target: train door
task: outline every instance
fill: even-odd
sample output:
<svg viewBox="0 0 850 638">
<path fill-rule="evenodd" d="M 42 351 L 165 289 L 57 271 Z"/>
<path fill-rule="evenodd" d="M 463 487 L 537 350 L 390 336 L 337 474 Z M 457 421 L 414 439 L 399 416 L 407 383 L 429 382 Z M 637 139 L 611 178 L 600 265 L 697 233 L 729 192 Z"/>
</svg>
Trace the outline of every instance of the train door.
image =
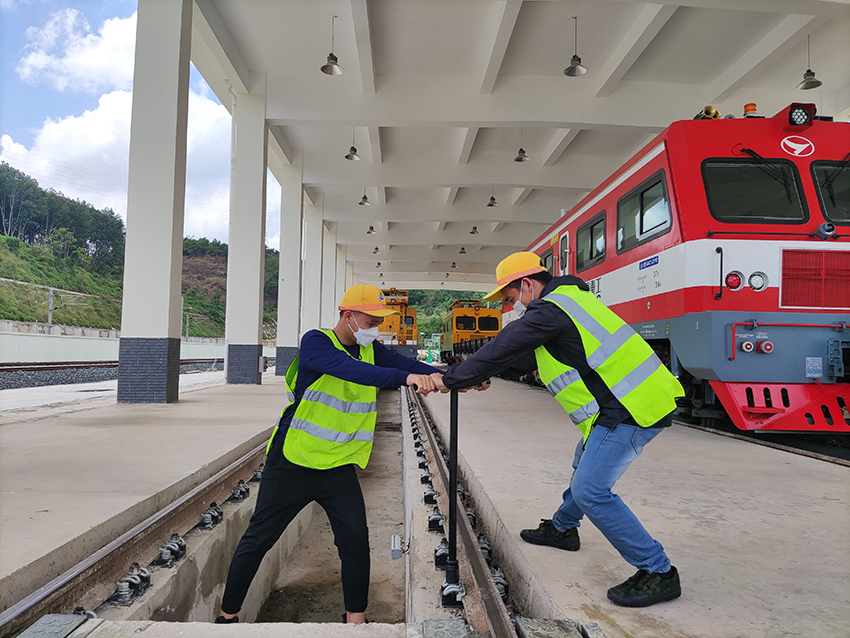
<svg viewBox="0 0 850 638">
<path fill-rule="evenodd" d="M 568 258 L 569 254 L 569 234 L 566 230 L 560 239 L 559 263 L 558 274 L 562 276 L 568 274 L 569 267 L 568 266 L 569 262 Z"/>
</svg>

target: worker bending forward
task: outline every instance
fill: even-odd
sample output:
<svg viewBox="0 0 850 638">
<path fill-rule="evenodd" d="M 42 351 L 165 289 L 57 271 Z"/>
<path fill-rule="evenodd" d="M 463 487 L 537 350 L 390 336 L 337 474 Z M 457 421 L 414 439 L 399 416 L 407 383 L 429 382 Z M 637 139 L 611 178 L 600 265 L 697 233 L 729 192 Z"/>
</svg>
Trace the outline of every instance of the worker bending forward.
<svg viewBox="0 0 850 638">
<path fill-rule="evenodd" d="M 644 340 L 591 293 L 583 280 L 571 275 L 554 278 L 542 267 L 539 257 L 528 251 L 507 256 L 496 268 L 497 288 L 484 298 L 489 301 L 502 299 L 513 304 L 518 319 L 505 326 L 498 336 L 461 364 L 453 366 L 443 377 L 433 376 L 439 388 L 462 388 L 478 384 L 491 375 L 508 369 L 527 374 L 536 368 L 547 389 L 564 408 L 583 435 L 574 453 L 572 480 L 557 511 L 535 529 L 522 530 L 521 536 L 526 542 L 575 551 L 580 545 L 577 527 L 585 514 L 629 563 L 640 570 L 623 583 L 608 590 L 608 599 L 621 606 L 644 607 L 681 596 L 679 577 L 660 544 L 654 540 L 623 501 L 610 490 L 646 445 L 671 423 L 676 397 L 684 395 L 682 388 Z"/>
<path fill-rule="evenodd" d="M 421 395 L 436 389 L 430 375 L 437 369 L 395 353 L 375 341 L 382 318 L 398 312 L 388 308 L 378 287 L 358 284 L 347 290 L 339 307 L 340 319 L 332 330 L 312 330 L 303 336 L 298 356 L 286 373 L 287 388 L 295 393 L 285 408 L 267 448 L 268 455 L 253 516 L 231 562 L 218 623 L 236 622 L 247 592 L 263 558 L 297 514 L 314 500 L 322 506 L 329 518 L 340 558 L 345 610 L 343 622 L 364 623 L 370 576 L 370 551 L 365 506 L 355 467 L 366 468 L 371 453 L 377 416 L 377 389 L 416 385 Z"/>
</svg>

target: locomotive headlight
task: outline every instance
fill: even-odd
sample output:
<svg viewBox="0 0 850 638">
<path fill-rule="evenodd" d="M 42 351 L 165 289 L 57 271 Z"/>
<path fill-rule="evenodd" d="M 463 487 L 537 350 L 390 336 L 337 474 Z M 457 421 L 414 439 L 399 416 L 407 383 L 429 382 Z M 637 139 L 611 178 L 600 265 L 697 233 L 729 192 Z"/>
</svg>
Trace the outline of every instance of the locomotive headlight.
<svg viewBox="0 0 850 638">
<path fill-rule="evenodd" d="M 802 126 L 808 124 L 811 118 L 809 113 L 803 106 L 798 106 L 791 109 L 789 113 L 789 124 L 797 126 Z"/>
<path fill-rule="evenodd" d="M 748 284 L 752 290 L 756 291 L 760 291 L 766 288 L 767 284 L 767 277 L 764 273 L 760 272 L 756 272 L 751 274 L 748 280 Z"/>
<path fill-rule="evenodd" d="M 743 284 L 743 276 L 740 272 L 736 271 L 732 271 L 726 275 L 725 279 L 725 283 L 729 289 L 733 290 L 737 290 L 741 288 Z"/>
</svg>

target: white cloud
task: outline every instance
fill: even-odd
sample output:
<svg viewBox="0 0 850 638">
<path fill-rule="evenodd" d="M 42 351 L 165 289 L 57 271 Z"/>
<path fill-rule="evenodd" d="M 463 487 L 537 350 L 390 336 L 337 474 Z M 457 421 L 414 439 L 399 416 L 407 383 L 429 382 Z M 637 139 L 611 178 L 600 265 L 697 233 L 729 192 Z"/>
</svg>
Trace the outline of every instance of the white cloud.
<svg viewBox="0 0 850 638">
<path fill-rule="evenodd" d="M 28 149 L 7 135 L 0 137 L 0 161 L 4 161 L 36 179 L 43 188 L 53 188 L 72 198 L 84 200 L 99 208 L 111 208 L 126 220 L 126 201 L 132 95 L 129 91 L 115 91 L 100 96 L 97 108 L 77 116 L 46 120 L 35 136 L 32 148 Z M 190 94 L 187 140 L 187 180 L 184 225 L 184 235 L 227 241 L 229 201 L 230 116 L 224 107 L 192 90 Z"/>
<path fill-rule="evenodd" d="M 46 83 L 60 91 L 71 90 L 93 93 L 117 89 L 130 90 L 132 86 L 135 47 L 136 13 L 127 18 L 105 19 L 98 34 L 93 33 L 89 24 L 77 10 L 68 8 L 52 14 L 46 26 L 27 28 L 27 37 L 30 41 L 16 69 L 22 81 L 35 85 Z"/>
</svg>

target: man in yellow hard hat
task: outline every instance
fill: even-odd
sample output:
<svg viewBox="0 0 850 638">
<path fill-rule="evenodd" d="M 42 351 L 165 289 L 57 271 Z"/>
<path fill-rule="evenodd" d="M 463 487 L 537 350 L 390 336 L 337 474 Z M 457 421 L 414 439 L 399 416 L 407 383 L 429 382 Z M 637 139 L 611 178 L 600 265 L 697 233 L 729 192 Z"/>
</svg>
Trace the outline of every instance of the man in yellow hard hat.
<svg viewBox="0 0 850 638">
<path fill-rule="evenodd" d="M 543 267 L 537 254 L 519 251 L 502 260 L 496 269 L 497 287 L 484 298 L 489 301 L 504 300 L 512 305 L 518 319 L 505 326 L 499 335 L 464 362 L 450 368 L 446 374 L 433 377 L 439 388 L 466 388 L 507 369 L 528 374 L 536 368 L 543 383 L 568 414 L 582 434 L 574 454 L 572 479 L 552 519 L 543 519 L 537 528 L 522 530 L 520 537 L 527 542 L 573 551 L 580 549 L 578 528 L 584 515 L 596 526 L 627 561 L 640 570 L 622 584 L 608 590 L 608 598 L 617 605 L 641 607 L 676 598 L 681 594 L 679 576 L 660 544 L 651 537 L 631 511 L 611 489 L 646 445 L 671 423 L 677 397 L 684 394 L 681 386 L 644 340 L 591 293 L 585 281 L 571 275 L 553 278 Z"/>
<path fill-rule="evenodd" d="M 237 615 L 261 561 L 296 515 L 312 501 L 320 503 L 329 517 L 341 561 L 345 610 L 343 622 L 364 623 L 370 576 L 370 557 L 365 505 L 354 465 L 365 468 L 371 453 L 377 414 L 377 388 L 417 387 L 420 394 L 427 394 L 437 388 L 430 375 L 437 369 L 391 351 L 376 340 L 383 317 L 399 312 L 387 307 L 380 289 L 370 285 L 356 285 L 347 290 L 339 307 L 339 321 L 333 329 L 308 331 L 302 338 L 298 354 L 285 375 L 289 399 L 267 447 L 268 455 L 253 517 L 232 558 L 218 623 L 238 622 Z"/>
</svg>

